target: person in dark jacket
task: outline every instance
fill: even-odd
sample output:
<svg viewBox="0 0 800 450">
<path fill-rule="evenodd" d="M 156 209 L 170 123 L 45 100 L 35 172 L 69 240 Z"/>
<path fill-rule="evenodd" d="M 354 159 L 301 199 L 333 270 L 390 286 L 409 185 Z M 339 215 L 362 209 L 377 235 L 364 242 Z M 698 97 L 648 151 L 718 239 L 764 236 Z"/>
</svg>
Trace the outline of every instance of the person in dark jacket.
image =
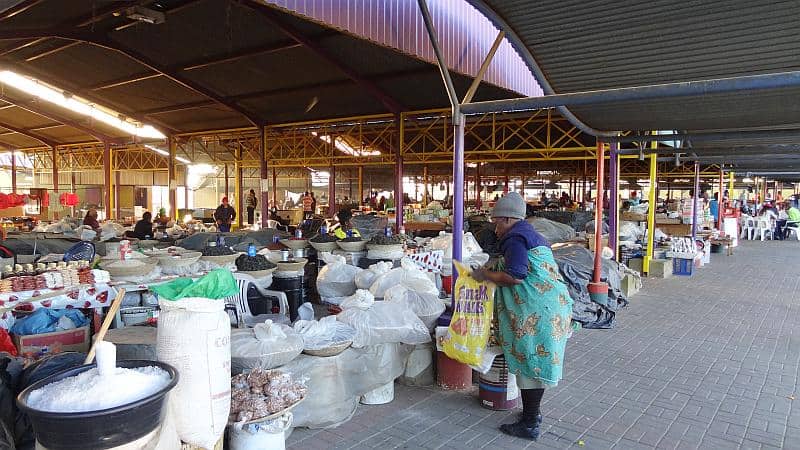
<svg viewBox="0 0 800 450">
<path fill-rule="evenodd" d="M 129 231 L 125 233 L 125 237 L 140 239 L 150 239 L 153 235 L 153 229 L 152 214 L 149 212 L 144 212 L 142 218 L 135 225 L 133 231 Z"/>
<path fill-rule="evenodd" d="M 222 204 L 215 210 L 214 217 L 220 232 L 230 232 L 232 224 L 236 217 L 236 213 L 233 207 L 229 205 L 228 197 L 222 197 Z"/>
<path fill-rule="evenodd" d="M 255 210 L 258 204 L 258 200 L 256 196 L 255 192 L 252 188 L 246 198 L 245 203 L 247 211 L 247 221 L 249 225 L 253 225 L 254 221 Z"/>
<path fill-rule="evenodd" d="M 89 225 L 92 229 L 96 230 L 100 230 L 100 225 L 98 221 L 98 214 L 96 208 L 90 208 L 87 212 L 83 221 L 83 225 Z"/>
</svg>

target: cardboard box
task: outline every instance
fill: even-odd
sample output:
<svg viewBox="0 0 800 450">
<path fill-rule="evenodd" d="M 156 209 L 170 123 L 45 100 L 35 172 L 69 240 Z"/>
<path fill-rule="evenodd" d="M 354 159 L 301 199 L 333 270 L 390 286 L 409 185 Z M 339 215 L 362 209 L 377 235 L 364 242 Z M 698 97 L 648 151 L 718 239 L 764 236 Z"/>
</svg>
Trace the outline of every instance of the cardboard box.
<svg viewBox="0 0 800 450">
<path fill-rule="evenodd" d="M 45 347 L 48 353 L 55 353 L 69 351 L 84 352 L 88 352 L 90 345 L 89 326 L 69 330 L 47 333 L 31 335 L 14 335 L 13 340 L 20 354 L 40 354 Z"/>
</svg>

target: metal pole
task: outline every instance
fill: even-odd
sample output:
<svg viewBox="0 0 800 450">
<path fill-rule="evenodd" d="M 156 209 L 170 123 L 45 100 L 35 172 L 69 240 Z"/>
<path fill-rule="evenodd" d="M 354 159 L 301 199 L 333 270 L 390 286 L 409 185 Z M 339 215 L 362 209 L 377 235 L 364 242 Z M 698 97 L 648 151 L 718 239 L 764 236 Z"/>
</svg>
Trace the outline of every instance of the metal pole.
<svg viewBox="0 0 800 450">
<path fill-rule="evenodd" d="M 115 218 L 119 219 L 122 217 L 121 215 L 120 196 L 121 174 L 118 169 L 115 173 L 115 183 L 114 196 L 115 214 Z"/>
<path fill-rule="evenodd" d="M 729 182 L 728 186 L 729 198 L 729 203 L 733 206 L 734 188 L 734 173 L 732 170 L 729 174 Z"/>
<path fill-rule="evenodd" d="M 59 160 L 56 146 L 51 146 L 52 154 L 52 163 L 53 171 L 52 169 L 53 183 L 53 193 L 54 191 L 53 202 L 58 200 L 54 197 L 58 194 L 59 186 Z M 12 164 L 16 163 L 15 162 L 15 155 L 12 150 Z M 54 212 L 53 218 L 56 219 L 58 218 L 58 214 Z M 12 173 L 16 171 L 12 167 Z"/>
<path fill-rule="evenodd" d="M 395 201 L 395 219 L 396 231 L 398 234 L 403 227 L 403 210 L 404 204 L 403 181 L 403 149 L 404 133 L 403 116 L 400 114 L 396 114 L 394 119 L 395 121 L 395 142 L 396 176 Z"/>
<path fill-rule="evenodd" d="M 11 188 L 13 193 L 16 193 L 17 189 L 17 178 L 16 161 L 15 152 L 13 148 L 11 150 Z"/>
<path fill-rule="evenodd" d="M 611 142 L 610 147 L 609 172 L 610 193 L 609 216 L 609 245 L 612 250 L 613 256 L 612 258 L 616 260 L 618 251 L 617 238 L 618 220 L 617 222 L 618 212 L 618 169 L 619 171 L 617 150 L 618 144 Z M 651 203 L 650 208 L 654 207 Z"/>
<path fill-rule="evenodd" d="M 693 205 L 691 234 L 693 244 L 695 240 L 697 232 L 697 217 L 699 198 L 700 200 L 699 191 L 699 163 L 695 161 L 694 166 L 694 198 Z"/>
<path fill-rule="evenodd" d="M 462 104 L 461 111 L 466 114 L 533 110 L 565 106 L 588 105 L 687 96 L 795 87 L 800 85 L 800 70 L 787 72 L 703 80 L 621 88 L 599 90 L 566 94 L 560 94 Z"/>
<path fill-rule="evenodd" d="M 363 192 L 364 194 L 363 187 L 363 167 L 359 165 L 358 170 L 358 204 L 361 205 L 363 204 L 363 198 L 364 200 Z"/>
<path fill-rule="evenodd" d="M 332 163 L 329 170 L 329 190 L 328 194 L 329 200 L 328 217 L 335 217 L 336 211 L 336 166 Z M 313 212 L 316 213 L 316 211 Z"/>
<path fill-rule="evenodd" d="M 464 207 L 464 190 L 460 188 L 464 185 L 464 137 L 465 129 L 463 116 L 455 121 L 454 130 L 453 180 L 454 189 L 453 210 L 453 261 L 462 261 L 463 253 L 462 249 L 463 245 Z M 453 271 L 453 287 L 457 277 L 457 273 L 454 266 Z"/>
<path fill-rule="evenodd" d="M 236 146 L 235 155 L 234 173 L 235 179 L 235 207 L 238 213 L 238 224 L 240 230 L 244 227 L 244 216 L 245 209 L 243 191 L 243 178 L 241 160 L 241 144 Z M 186 202 L 184 207 L 188 209 L 188 202 Z"/>
<path fill-rule="evenodd" d="M 103 168 L 105 187 L 105 196 L 104 200 L 106 213 L 106 218 L 110 218 L 111 214 L 112 193 L 111 170 L 112 170 L 111 163 L 111 150 L 110 143 L 104 141 L 103 160 Z M 171 157 L 169 161 L 173 161 Z"/>
<path fill-rule="evenodd" d="M 721 231 L 723 228 L 723 210 L 724 206 L 723 203 L 724 181 L 724 171 L 720 168 L 719 177 L 719 189 L 717 201 L 717 229 Z"/>
<path fill-rule="evenodd" d="M 275 167 L 272 167 L 272 199 L 273 205 L 277 206 L 278 205 L 277 198 L 277 171 Z"/>
<path fill-rule="evenodd" d="M 224 164 L 224 193 L 225 197 L 229 197 L 230 199 L 229 184 L 229 180 L 228 163 Z M 231 202 L 235 205 L 237 203 L 233 202 Z M 241 213 L 241 210 L 237 212 Z"/>
<path fill-rule="evenodd" d="M 177 201 L 176 188 L 176 176 L 175 159 L 177 148 L 177 138 L 169 136 L 168 141 L 168 193 L 169 213 L 173 218 L 178 219 Z M 215 186 L 216 184 L 216 177 L 215 179 Z"/>
<path fill-rule="evenodd" d="M 594 264 L 593 283 L 600 283 L 602 272 L 602 259 L 603 211 L 603 203 L 602 198 L 603 194 L 604 170 L 605 161 L 604 154 L 604 142 L 597 140 L 597 197 L 595 215 L 595 247 Z"/>
<path fill-rule="evenodd" d="M 267 138 L 266 127 L 262 126 L 259 126 L 259 144 L 258 153 L 260 161 L 259 164 L 260 169 L 259 173 L 260 177 L 261 207 L 261 225 L 263 228 L 267 228 L 269 216 L 269 182 L 268 177 L 269 175 L 267 161 Z M 273 190 L 275 187 L 273 182 Z"/>
<path fill-rule="evenodd" d="M 481 205 L 481 184 L 480 163 L 476 163 L 475 180 L 475 190 L 476 208 L 480 209 Z"/>
<path fill-rule="evenodd" d="M 463 99 L 462 103 L 470 103 L 480 84 L 494 56 L 505 36 L 505 32 L 501 30 L 498 34 L 496 38 L 481 65 L 478 72 Z"/>
<path fill-rule="evenodd" d="M 429 194 L 430 196 L 429 185 L 428 166 L 426 163 L 423 167 L 423 177 L 424 187 L 423 202 L 423 206 L 427 206 L 429 202 Z"/>
<path fill-rule="evenodd" d="M 647 222 L 647 251 L 643 260 L 643 272 L 649 273 L 650 263 L 653 258 L 654 250 L 655 213 L 656 192 L 655 188 L 657 184 L 657 156 L 653 154 L 650 157 L 649 175 L 650 189 L 648 197 L 649 204 Z"/>
<path fill-rule="evenodd" d="M 439 71 L 445 85 L 448 96 L 453 110 L 452 115 L 454 122 L 464 119 L 459 108 L 459 101 L 440 46 L 436 34 L 436 32 L 426 0 L 418 0 L 418 4 L 423 18 L 426 30 L 437 60 Z M 459 124 L 454 123 L 455 127 Z"/>
</svg>

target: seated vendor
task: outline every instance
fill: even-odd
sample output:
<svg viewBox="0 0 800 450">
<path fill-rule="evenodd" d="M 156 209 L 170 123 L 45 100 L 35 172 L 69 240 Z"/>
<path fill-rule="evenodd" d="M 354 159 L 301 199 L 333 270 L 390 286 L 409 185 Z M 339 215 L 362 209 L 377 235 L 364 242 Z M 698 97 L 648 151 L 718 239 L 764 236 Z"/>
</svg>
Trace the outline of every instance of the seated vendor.
<svg viewBox="0 0 800 450">
<path fill-rule="evenodd" d="M 145 212 L 142 217 L 135 225 L 133 231 L 129 231 L 125 233 L 125 236 L 129 238 L 134 238 L 143 240 L 146 239 L 150 239 L 153 235 L 153 229 L 152 214 L 149 212 Z"/>
<path fill-rule="evenodd" d="M 353 237 L 359 237 L 361 236 L 358 230 L 352 227 L 351 219 L 352 217 L 352 213 L 350 209 L 341 209 L 337 214 L 340 223 L 340 227 L 335 230 L 334 233 L 335 237 L 339 239 L 343 239 L 347 238 L 347 231 L 351 231 Z"/>
<path fill-rule="evenodd" d="M 157 227 L 164 230 L 171 219 L 166 213 L 166 208 L 160 208 L 158 213 L 154 221 Z"/>
<path fill-rule="evenodd" d="M 96 230 L 100 230 L 100 225 L 98 221 L 98 214 L 96 208 L 90 208 L 87 212 L 85 218 L 84 216 L 83 225 L 87 225 Z"/>
</svg>

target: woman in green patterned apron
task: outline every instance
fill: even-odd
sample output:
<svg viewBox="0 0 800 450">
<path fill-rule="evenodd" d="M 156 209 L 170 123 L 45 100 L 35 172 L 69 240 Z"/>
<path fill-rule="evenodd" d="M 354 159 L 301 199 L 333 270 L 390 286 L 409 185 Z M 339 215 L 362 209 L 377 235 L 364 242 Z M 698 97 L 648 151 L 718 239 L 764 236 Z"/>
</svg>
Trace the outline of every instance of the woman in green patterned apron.
<svg viewBox="0 0 800 450">
<path fill-rule="evenodd" d="M 489 280 L 497 284 L 496 299 L 499 328 L 497 335 L 511 373 L 515 375 L 522 394 L 523 412 L 519 422 L 503 425 L 499 428 L 506 434 L 533 440 L 538 438 L 541 424 L 540 405 L 545 388 L 555 386 L 561 378 L 565 353 L 566 342 L 571 333 L 572 301 L 560 275 L 548 242 L 525 220 L 526 210 L 525 202 L 519 194 L 512 192 L 497 201 L 492 213 L 492 221 L 496 227 L 495 232 L 499 239 L 498 246 L 503 255 L 495 270 L 479 269 L 473 272 L 473 277 L 479 280 Z"/>
</svg>

